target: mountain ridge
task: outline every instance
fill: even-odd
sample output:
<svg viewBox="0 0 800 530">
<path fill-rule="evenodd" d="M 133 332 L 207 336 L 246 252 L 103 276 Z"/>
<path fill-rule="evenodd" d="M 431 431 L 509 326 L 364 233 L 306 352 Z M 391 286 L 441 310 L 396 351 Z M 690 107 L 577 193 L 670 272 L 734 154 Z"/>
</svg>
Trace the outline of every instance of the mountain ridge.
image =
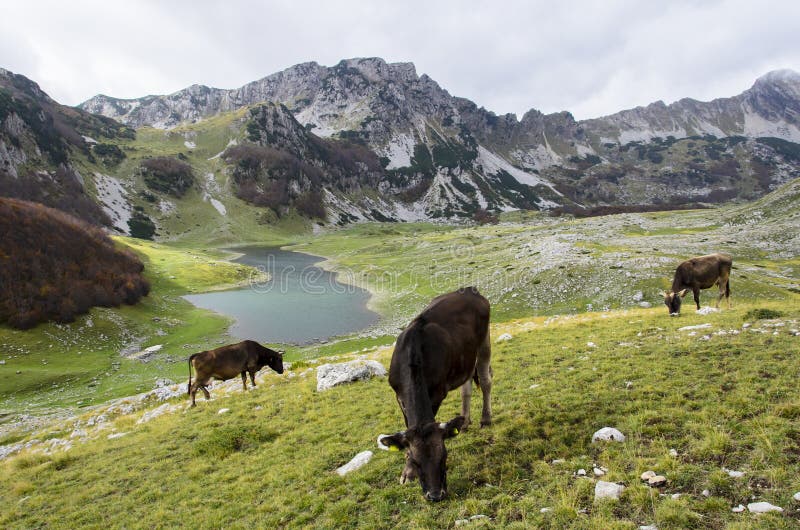
<svg viewBox="0 0 800 530">
<path fill-rule="evenodd" d="M 517 209 L 587 208 L 611 206 L 684 207 L 691 204 L 755 199 L 800 175 L 800 75 L 792 71 L 774 71 L 758 78 L 751 88 L 738 95 L 705 102 L 685 98 L 670 104 L 657 102 L 600 118 L 577 121 L 568 111 L 546 114 L 532 108 L 519 119 L 513 114 L 496 115 L 466 98 L 455 97 L 426 74 L 418 75 L 414 63 L 388 63 L 379 58 L 344 59 L 330 68 L 308 61 L 231 90 L 195 85 L 169 95 L 120 100 L 100 95 L 71 110 L 84 120 L 105 119 L 128 131 L 137 128 L 153 140 L 144 146 L 137 140 L 113 134 L 90 145 L 85 138 L 66 147 L 88 174 L 88 191 L 104 192 L 105 210 L 122 232 L 133 217 L 152 234 L 166 217 L 180 217 L 181 202 L 192 198 L 162 196 L 163 189 L 149 189 L 141 177 L 150 157 L 172 157 L 192 166 L 195 175 L 187 180 L 224 215 L 220 200 L 231 196 L 271 210 L 270 220 L 295 212 L 316 222 L 338 224 L 361 221 L 401 221 L 464 218 Z M 6 131 L 6 140 L 0 139 L 0 155 L 18 140 Z M 202 159 L 207 137 L 217 148 Z M 6 130 L 19 119 L 12 116 L 3 123 Z M 207 189 L 209 173 L 218 181 Z M 158 140 L 183 137 L 183 142 Z"/>
</svg>

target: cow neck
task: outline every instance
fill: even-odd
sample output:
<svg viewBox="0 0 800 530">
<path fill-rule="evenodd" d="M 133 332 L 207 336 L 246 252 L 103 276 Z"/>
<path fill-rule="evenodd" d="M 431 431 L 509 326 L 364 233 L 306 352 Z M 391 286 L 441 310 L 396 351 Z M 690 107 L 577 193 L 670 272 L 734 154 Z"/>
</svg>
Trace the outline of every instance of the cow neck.
<svg viewBox="0 0 800 530">
<path fill-rule="evenodd" d="M 409 370 L 411 382 L 411 388 L 407 390 L 406 403 L 406 414 L 409 428 L 416 427 L 435 421 L 432 404 L 429 394 L 424 364 L 424 332 L 425 320 L 421 317 L 417 319 L 413 329 L 409 347 Z"/>
</svg>

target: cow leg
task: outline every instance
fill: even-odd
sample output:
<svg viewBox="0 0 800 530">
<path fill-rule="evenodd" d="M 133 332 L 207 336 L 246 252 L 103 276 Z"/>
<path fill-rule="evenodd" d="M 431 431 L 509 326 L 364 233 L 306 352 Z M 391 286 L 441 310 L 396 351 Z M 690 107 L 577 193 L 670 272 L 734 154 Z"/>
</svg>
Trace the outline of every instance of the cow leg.
<svg viewBox="0 0 800 530">
<path fill-rule="evenodd" d="M 462 400 L 461 415 L 465 417 L 465 421 L 462 428 L 465 429 L 469 426 L 470 422 L 470 413 L 472 390 L 472 380 L 470 379 L 461 386 L 461 394 Z"/>
<path fill-rule="evenodd" d="M 721 278 L 718 284 L 719 288 L 719 292 L 715 307 L 719 309 L 720 302 L 725 295 L 725 283 Z"/>
<path fill-rule="evenodd" d="M 242 371 L 241 374 L 242 381 L 243 383 L 243 388 L 245 392 L 247 389 L 246 385 L 247 373 L 246 371 Z"/>
<path fill-rule="evenodd" d="M 483 403 L 481 422 L 481 427 L 491 425 L 492 421 L 491 403 L 492 373 L 490 364 L 491 350 L 490 338 L 487 333 L 486 339 L 479 349 L 476 370 L 477 370 L 478 382 L 482 391 Z"/>
<path fill-rule="evenodd" d="M 195 381 L 190 385 L 189 392 L 191 399 L 191 406 L 194 407 L 196 406 L 195 397 L 196 399 L 196 394 L 198 387 L 198 383 L 199 382 Z"/>
<path fill-rule="evenodd" d="M 254 371 L 250 371 L 249 374 L 251 382 L 253 387 L 257 386 L 256 385 L 254 377 L 256 372 Z"/>
<path fill-rule="evenodd" d="M 693 288 L 693 294 L 697 309 L 698 311 L 700 308 L 700 289 L 698 288 Z"/>
<path fill-rule="evenodd" d="M 206 384 L 204 384 L 200 387 L 203 392 L 205 396 L 206 400 L 210 400 L 210 394 L 206 386 Z"/>
<path fill-rule="evenodd" d="M 409 457 L 406 451 L 406 462 L 402 473 L 400 479 L 400 484 L 405 484 L 409 482 L 413 482 L 417 478 L 417 474 L 413 466 L 409 462 Z"/>
</svg>

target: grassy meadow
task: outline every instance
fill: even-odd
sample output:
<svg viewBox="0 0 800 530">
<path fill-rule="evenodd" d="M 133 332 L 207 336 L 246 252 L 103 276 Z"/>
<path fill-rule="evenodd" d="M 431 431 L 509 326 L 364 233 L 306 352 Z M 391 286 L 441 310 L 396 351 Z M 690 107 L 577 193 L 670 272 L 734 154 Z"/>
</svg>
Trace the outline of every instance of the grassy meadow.
<svg viewBox="0 0 800 530">
<path fill-rule="evenodd" d="M 728 311 L 669 318 L 663 308 L 622 310 L 555 317 L 528 318 L 492 325 L 493 337 L 509 332 L 513 339 L 493 344 L 494 424 L 484 430 L 474 426 L 448 442 L 449 498 L 437 505 L 423 500 L 418 485 L 399 485 L 403 455 L 375 450 L 375 436 L 402 428 L 402 416 L 384 377 L 317 392 L 313 361 L 295 363 L 287 375 L 264 374 L 257 390 L 224 395 L 212 389 L 213 400 L 187 410 L 184 396 L 171 400 L 172 411 L 140 425 L 141 412 L 115 415 L 90 427 L 98 412 L 86 412 L 72 428 L 88 432 L 87 440 L 62 453 L 23 452 L 0 462 L 0 526 L 7 528 L 172 528 L 176 527 L 265 528 L 445 528 L 477 514 L 489 517 L 469 523 L 471 527 L 543 528 L 632 528 L 653 523 L 659 528 L 793 528 L 800 524 L 798 505 L 791 497 L 800 487 L 800 395 L 797 390 L 800 304 L 792 303 L 743 303 Z M 577 475 L 582 468 L 592 477 L 594 466 L 608 470 L 603 479 L 626 485 L 621 500 L 594 502 L 594 479 Z M 365 467 L 343 478 L 333 471 L 367 448 L 377 453 Z M 783 514 L 733 513 L 730 508 L 758 500 L 784 507 Z M 627 437 L 626 442 L 591 444 L 592 433 L 604 426 L 618 427 Z M 645 470 L 654 470 L 668 479 L 663 488 L 649 488 L 638 477 Z M 440 409 L 441 420 L 459 413 L 459 392 L 452 392 Z M 56 424 L 36 436 L 69 438 L 63 424 Z M 390 348 L 371 349 L 367 355 L 389 365 Z M 731 478 L 726 470 L 742 471 L 742 478 Z"/>
<path fill-rule="evenodd" d="M 584 219 L 508 214 L 499 225 L 365 224 L 311 234 L 288 221 L 277 228 L 265 226 L 244 206 L 226 219 L 197 201 L 197 228 L 156 243 L 118 237 L 142 258 L 153 290 L 141 304 L 117 309 L 95 309 L 72 324 L 45 324 L 25 332 L 0 328 L 0 528 L 245 528 L 446 528 L 479 514 L 467 527 L 552 528 L 791 528 L 800 527 L 800 503 L 791 498 L 800 488 L 800 283 L 800 183 L 795 182 L 752 204 L 708 210 L 630 214 Z M 368 356 L 388 366 L 394 336 L 435 295 L 465 285 L 477 285 L 492 303 L 492 337 L 513 336 L 493 345 L 495 422 L 489 429 L 471 428 L 449 442 L 449 499 L 436 505 L 423 501 L 418 485 L 399 485 L 403 455 L 376 451 L 375 437 L 402 428 L 402 417 L 385 377 L 316 392 L 317 364 Z M 187 354 L 230 341 L 227 318 L 191 306 L 181 295 L 241 285 L 254 270 L 231 262 L 220 247 L 255 242 L 289 244 L 288 248 L 321 256 L 322 266 L 340 272 L 340 279 L 372 290 L 371 306 L 383 316 L 375 328 L 323 344 L 288 348 L 291 370 L 282 376 L 263 370 L 258 388 L 243 394 L 239 383 L 212 387 L 212 401 L 187 410 L 184 389 Z M 688 296 L 680 318 L 669 318 L 659 296 L 681 259 L 718 250 L 732 253 L 733 309 L 697 314 Z M 619 501 L 594 502 L 595 467 L 607 470 L 601 478 L 627 486 Z M 367 448 L 376 452 L 370 464 L 342 479 L 333 471 Z M 618 427 L 627 437 L 624 443 L 591 444 L 592 433 L 604 426 Z M 758 516 L 731 509 L 755 501 L 769 501 L 785 511 Z M 177 382 L 175 396 L 124 397 L 152 390 L 160 378 Z M 447 420 L 459 411 L 459 392 L 453 392 L 444 403 L 438 419 Z M 647 469 L 666 476 L 666 486 L 651 489 L 638 478 Z M 195 149 L 210 158 L 226 144 L 221 136 L 216 144 Z M 145 363 L 135 355 L 153 344 L 163 348 Z M 716 295 L 710 290 L 700 295 L 703 305 L 711 305 Z"/>
</svg>

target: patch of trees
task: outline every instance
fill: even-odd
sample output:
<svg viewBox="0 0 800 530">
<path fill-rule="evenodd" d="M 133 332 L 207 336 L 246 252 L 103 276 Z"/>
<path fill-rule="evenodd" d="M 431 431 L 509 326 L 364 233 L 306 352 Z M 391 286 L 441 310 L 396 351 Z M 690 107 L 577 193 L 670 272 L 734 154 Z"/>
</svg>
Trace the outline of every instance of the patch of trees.
<svg viewBox="0 0 800 530">
<path fill-rule="evenodd" d="M 784 158 L 788 162 L 800 163 L 800 144 L 773 137 L 757 137 L 757 142 L 770 147 Z"/>
<path fill-rule="evenodd" d="M 195 180 L 192 168 L 189 164 L 171 157 L 157 157 L 144 160 L 141 162 L 140 169 L 146 185 L 152 190 L 166 193 L 178 198 L 182 197 L 194 184 Z"/>
<path fill-rule="evenodd" d="M 134 304 L 149 293 L 150 285 L 142 275 L 144 265 L 132 252 L 114 247 L 114 242 L 101 230 L 65 213 L 36 203 L 0 197 L 0 233 L 5 234 L 0 240 L 0 321 L 20 329 L 27 329 L 42 321 L 72 322 L 77 315 L 87 312 L 91 306 L 115 307 L 124 304 Z"/>
<path fill-rule="evenodd" d="M 136 206 L 128 222 L 129 230 L 132 237 L 143 239 L 152 240 L 157 228 L 154 223 L 146 214 L 141 206 Z"/>
<path fill-rule="evenodd" d="M 122 150 L 116 145 L 112 144 L 98 143 L 92 147 L 92 154 L 96 157 L 106 166 L 116 166 L 127 157 Z"/>
</svg>

